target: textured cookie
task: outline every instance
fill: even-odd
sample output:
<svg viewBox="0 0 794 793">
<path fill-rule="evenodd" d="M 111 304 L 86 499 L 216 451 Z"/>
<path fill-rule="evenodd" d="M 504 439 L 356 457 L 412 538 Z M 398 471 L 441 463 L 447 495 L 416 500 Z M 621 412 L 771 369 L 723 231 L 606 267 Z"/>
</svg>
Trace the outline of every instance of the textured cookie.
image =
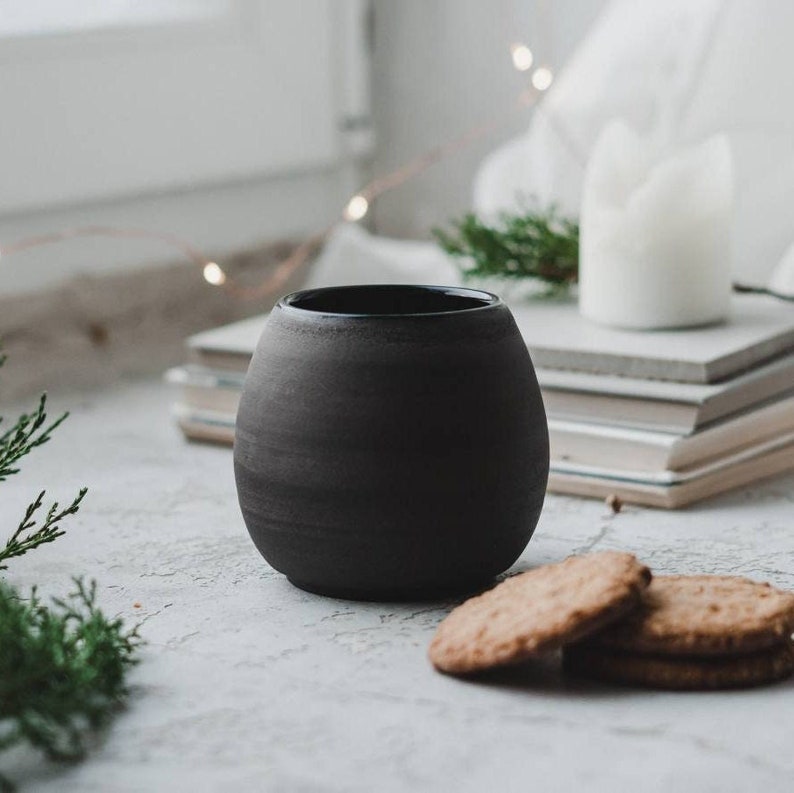
<svg viewBox="0 0 794 793">
<path fill-rule="evenodd" d="M 645 655 L 611 650 L 588 643 L 567 646 L 564 650 L 564 665 L 566 672 L 577 676 L 620 684 L 674 690 L 705 690 L 759 686 L 785 679 L 794 672 L 794 649 L 791 642 L 759 652 L 741 655 L 702 657 L 684 657 Z"/>
<path fill-rule="evenodd" d="M 629 553 L 602 552 L 567 559 L 561 563 L 544 566 L 508 579 L 490 590 L 467 601 L 452 611 L 440 625 L 429 649 L 429 657 L 435 667 L 447 673 L 464 674 L 513 663 L 551 651 L 601 628 L 635 608 L 651 577 L 650 571 Z"/>
<path fill-rule="evenodd" d="M 657 576 L 643 595 L 642 607 L 617 624 L 593 637 L 593 641 L 604 646 L 630 652 L 677 655 L 718 655 L 753 652 L 788 641 L 794 631 L 794 593 L 779 590 L 768 584 L 737 577 L 699 575 L 695 576 Z"/>
</svg>

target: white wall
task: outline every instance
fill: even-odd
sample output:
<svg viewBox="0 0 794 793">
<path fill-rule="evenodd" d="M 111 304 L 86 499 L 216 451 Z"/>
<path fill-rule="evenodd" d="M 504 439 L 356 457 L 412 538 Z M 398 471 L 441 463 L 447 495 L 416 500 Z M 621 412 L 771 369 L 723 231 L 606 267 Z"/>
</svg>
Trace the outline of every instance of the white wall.
<svg viewBox="0 0 794 793">
<path fill-rule="evenodd" d="M 559 68 L 607 0 L 379 0 L 375 0 L 375 41 L 373 97 L 377 138 L 374 171 L 380 174 L 411 159 L 437 143 L 448 141 L 480 123 L 491 120 L 508 110 L 529 77 L 514 70 L 510 58 L 509 45 L 516 40 L 528 43 L 540 60 Z M 424 175 L 380 198 L 374 212 L 377 232 L 392 236 L 425 237 L 433 226 L 438 226 L 471 207 L 471 184 L 474 173 L 486 153 L 527 126 L 530 111 L 524 111 L 499 132 L 436 165 Z"/>
<path fill-rule="evenodd" d="M 35 212 L 0 216 L 0 240 L 7 244 L 26 237 L 87 225 L 97 225 L 140 228 L 176 235 L 222 263 L 223 254 L 238 251 L 271 241 L 297 239 L 333 220 L 350 191 L 351 168 L 337 167 L 317 171 L 226 183 L 213 186 L 167 192 Z M 99 274 L 133 269 L 182 260 L 182 253 L 158 241 L 93 237 L 72 240 L 35 248 L 8 256 L 0 256 L 0 296 L 27 292 L 54 285 L 79 273 Z"/>
<path fill-rule="evenodd" d="M 517 40 L 528 42 L 540 60 L 559 67 L 606 0 L 374 0 L 374 61 L 372 83 L 377 148 L 372 173 L 381 173 L 508 110 L 528 78 L 512 68 L 508 45 Z M 359 166 L 342 144 L 341 158 L 317 167 L 215 181 L 122 195 L 116 190 L 105 198 L 77 200 L 0 213 L 0 246 L 22 237 L 85 224 L 127 225 L 175 233 L 214 255 L 261 242 L 307 234 L 334 218 L 362 177 Z M 526 126 L 530 117 L 526 110 L 500 131 L 437 165 L 427 173 L 378 200 L 373 216 L 378 231 L 387 235 L 421 237 L 470 206 L 472 176 L 485 153 Z M 129 269 L 178 257 L 159 243 L 97 239 L 73 241 L 0 258 L 0 295 L 40 288 L 77 273 Z M 343 58 L 338 65 L 344 74 L 336 88 L 339 113 L 357 115 L 362 83 L 350 78 L 350 63 Z M 79 130 L 59 128 L 51 116 L 53 145 L 79 135 Z M 335 54 L 349 46 L 350 27 L 345 35 L 336 30 Z M 233 0 L 266 8 L 271 15 L 279 5 L 268 0 Z M 297 61 L 308 56 L 299 40 L 289 43 Z M 0 156 L 14 167 L 14 148 L 6 145 Z M 317 0 L 300 0 L 301 13 L 310 15 Z M 231 127 L 249 123 L 238 114 L 224 121 Z M 15 170 L 15 180 L 3 182 L 7 193 L 21 179 Z M 340 0 L 334 0 L 337 17 L 346 17 Z M 13 60 L 0 61 L 0 79 Z M 290 99 L 297 107 L 306 99 L 297 94 Z M 358 6 L 360 14 L 364 0 L 344 0 Z M 280 0 L 292 10 L 294 0 Z M 36 176 L 46 186 L 45 173 Z M 20 147 L 27 145 L 17 131 Z"/>
<path fill-rule="evenodd" d="M 31 7 L 33 21 L 53 23 L 40 30 L 21 14 L 16 26 L 0 18 L 0 95 L 3 111 L 0 138 L 0 250 L 23 238 L 84 225 L 139 227 L 180 236 L 211 254 L 310 233 L 339 214 L 347 195 L 357 181 L 357 162 L 367 149 L 360 132 L 346 132 L 346 119 L 369 116 L 366 44 L 366 0 L 214 0 L 211 13 L 197 0 L 181 7 L 202 12 L 177 14 L 175 19 L 129 20 L 107 13 L 110 21 L 82 20 L 77 6 L 49 19 Z M 126 240 L 82 239 L 0 257 L 0 296 L 51 285 L 75 273 L 127 269 L 178 258 L 179 254 L 158 244 Z M 134 12 L 146 18 L 144 5 Z"/>
</svg>

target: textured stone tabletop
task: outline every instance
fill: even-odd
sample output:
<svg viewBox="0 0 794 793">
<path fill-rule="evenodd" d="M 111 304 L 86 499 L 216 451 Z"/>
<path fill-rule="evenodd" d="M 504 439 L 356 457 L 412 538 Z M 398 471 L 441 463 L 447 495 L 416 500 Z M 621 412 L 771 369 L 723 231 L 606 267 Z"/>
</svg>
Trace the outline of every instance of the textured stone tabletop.
<svg viewBox="0 0 794 793">
<path fill-rule="evenodd" d="M 553 667 L 517 669 L 487 684 L 464 682 L 435 673 L 426 660 L 426 646 L 450 603 L 366 604 L 327 599 L 298 591 L 265 564 L 249 540 L 236 504 L 230 450 L 185 444 L 170 420 L 168 391 L 158 383 L 137 383 L 87 397 L 57 398 L 53 405 L 72 409 L 72 416 L 46 448 L 29 457 L 21 474 L 2 485 L 6 529 L 43 485 L 51 497 L 65 501 L 84 483 L 91 490 L 64 538 L 16 562 L 8 572 L 11 581 L 23 587 L 38 581 L 44 594 L 62 594 L 76 572 L 97 578 L 104 610 L 142 621 L 147 643 L 133 677 L 135 692 L 106 739 L 83 764 L 63 770 L 21 750 L 0 758 L 3 768 L 26 790 L 128 793 L 134 791 L 611 791 L 791 791 L 794 778 L 794 682 L 743 692 L 692 694 L 645 692 L 563 681 Z M 629 507 L 613 518 L 600 502 L 549 496 L 536 534 L 515 568 L 524 569 L 590 549 L 628 549 L 660 572 L 740 573 L 794 589 L 794 477 L 788 475 L 675 514 Z"/>
</svg>

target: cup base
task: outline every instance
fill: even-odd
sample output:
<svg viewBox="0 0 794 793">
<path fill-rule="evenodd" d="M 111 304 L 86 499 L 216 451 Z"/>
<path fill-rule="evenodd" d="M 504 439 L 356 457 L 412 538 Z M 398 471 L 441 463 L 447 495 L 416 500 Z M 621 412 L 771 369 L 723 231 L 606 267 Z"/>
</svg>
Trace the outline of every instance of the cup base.
<svg viewBox="0 0 794 793">
<path fill-rule="evenodd" d="M 400 587 L 377 589 L 363 589 L 329 586 L 302 581 L 291 577 L 286 578 L 293 586 L 308 592 L 326 597 L 337 599 L 371 602 L 411 602 L 437 600 L 466 596 L 485 590 L 495 583 L 495 579 L 491 578 L 436 587 Z"/>
</svg>

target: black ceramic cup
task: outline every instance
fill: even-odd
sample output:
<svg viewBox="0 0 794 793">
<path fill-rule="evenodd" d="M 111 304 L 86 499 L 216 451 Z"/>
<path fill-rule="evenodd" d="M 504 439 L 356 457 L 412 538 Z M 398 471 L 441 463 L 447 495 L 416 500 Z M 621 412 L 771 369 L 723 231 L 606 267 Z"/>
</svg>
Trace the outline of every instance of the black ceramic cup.
<svg viewBox="0 0 794 793">
<path fill-rule="evenodd" d="M 282 298 L 270 315 L 248 370 L 237 417 L 234 463 L 240 505 L 250 536 L 266 560 L 298 587 L 326 595 L 373 600 L 406 599 L 470 591 L 487 583 L 517 560 L 534 531 L 544 499 L 549 463 L 547 422 L 531 359 L 510 312 L 498 296 L 469 288 L 377 285 L 323 288 L 298 292 Z"/>
</svg>

